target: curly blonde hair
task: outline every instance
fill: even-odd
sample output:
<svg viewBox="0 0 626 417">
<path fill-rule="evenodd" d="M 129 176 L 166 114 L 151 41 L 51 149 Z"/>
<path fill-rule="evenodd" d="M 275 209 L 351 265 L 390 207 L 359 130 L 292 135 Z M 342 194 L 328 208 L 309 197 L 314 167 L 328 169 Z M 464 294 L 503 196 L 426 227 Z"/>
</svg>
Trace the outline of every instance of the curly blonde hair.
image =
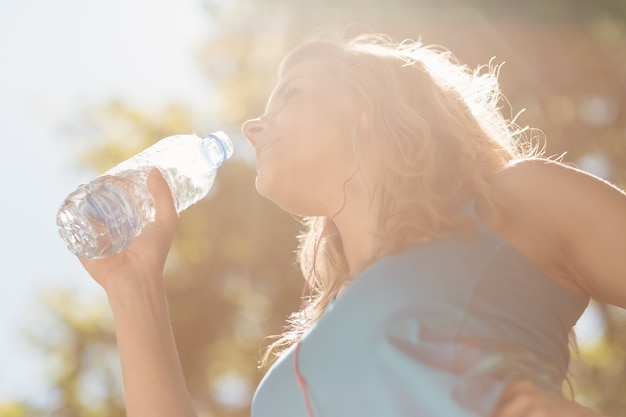
<svg viewBox="0 0 626 417">
<path fill-rule="evenodd" d="M 455 234 L 471 233 L 473 224 L 460 210 L 469 200 L 480 197 L 486 204 L 493 206 L 494 202 L 488 191 L 488 180 L 513 160 L 535 153 L 536 149 L 525 138 L 525 129 L 516 128 L 515 120 L 503 117 L 501 107 L 503 100 L 498 81 L 499 66 L 488 65 L 472 70 L 456 61 L 452 54 L 445 49 L 410 41 L 395 44 L 385 35 L 362 35 L 346 42 L 316 39 L 308 41 L 291 51 L 282 62 L 281 71 L 305 60 L 313 59 L 330 62 L 337 73 L 356 93 L 363 113 L 367 115 L 367 128 L 354 133 L 354 149 L 370 177 L 371 199 L 379 214 L 376 254 L 371 262 L 409 246 L 440 239 Z M 299 237 L 298 260 L 310 293 L 303 300 L 302 309 L 290 317 L 286 331 L 268 347 L 263 364 L 273 351 L 278 355 L 287 347 L 301 338 L 303 333 L 319 318 L 350 277 L 341 239 L 331 217 L 308 217 L 303 219 L 304 231 Z"/>
</svg>

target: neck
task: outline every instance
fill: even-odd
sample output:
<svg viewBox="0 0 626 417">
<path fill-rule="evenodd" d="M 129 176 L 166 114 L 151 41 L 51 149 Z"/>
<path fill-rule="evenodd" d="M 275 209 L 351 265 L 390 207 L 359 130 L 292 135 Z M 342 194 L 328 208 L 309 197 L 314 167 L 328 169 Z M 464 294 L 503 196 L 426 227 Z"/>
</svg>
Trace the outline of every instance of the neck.
<svg viewBox="0 0 626 417">
<path fill-rule="evenodd" d="M 354 278 L 369 265 L 373 257 L 376 238 L 377 224 L 377 217 L 369 193 L 362 176 L 357 175 L 346 188 L 346 197 L 344 207 L 333 219 L 341 238 L 344 254 L 346 258 L 349 270 L 349 279 Z"/>
</svg>

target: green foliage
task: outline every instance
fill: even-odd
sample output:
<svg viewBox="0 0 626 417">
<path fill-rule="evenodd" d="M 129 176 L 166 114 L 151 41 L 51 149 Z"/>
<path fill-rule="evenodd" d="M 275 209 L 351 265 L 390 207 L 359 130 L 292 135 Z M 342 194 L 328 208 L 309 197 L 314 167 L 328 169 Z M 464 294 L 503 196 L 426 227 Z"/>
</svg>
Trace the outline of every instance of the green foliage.
<svg viewBox="0 0 626 417">
<path fill-rule="evenodd" d="M 98 108 L 86 108 L 77 123 L 67 127 L 67 134 L 73 137 L 80 138 L 92 146 L 88 149 L 81 149 L 79 156 L 79 162 L 83 165 L 95 168 L 97 172 L 102 172 L 151 145 L 159 139 L 176 134 L 193 132 L 190 110 L 175 104 L 166 105 L 159 111 L 148 112 L 119 101 L 113 101 Z M 93 146 L 94 142 L 99 145 Z"/>
<path fill-rule="evenodd" d="M 48 375 L 51 389 L 58 400 L 53 404 L 42 409 L 33 409 L 28 412 L 28 417 L 109 417 L 124 416 L 124 411 L 112 319 L 104 299 L 86 302 L 79 300 L 70 292 L 60 290 L 45 295 L 43 301 L 47 308 L 45 320 L 41 319 L 29 330 L 31 340 L 49 360 Z"/>
<path fill-rule="evenodd" d="M 0 404 L 0 416 L 7 417 L 27 417 L 32 415 L 32 410 L 29 410 L 25 405 L 14 402 L 10 402 L 12 403 Z"/>
<path fill-rule="evenodd" d="M 594 406 L 603 411 L 605 415 L 618 417 L 623 416 L 626 409 L 626 398 L 623 394 L 626 389 L 626 311 L 617 308 L 600 304 L 594 304 L 603 318 L 604 323 L 606 327 L 604 337 L 596 342 L 582 345 L 574 355 L 571 366 L 574 378 L 573 383 L 577 393 L 576 400 Z"/>
</svg>

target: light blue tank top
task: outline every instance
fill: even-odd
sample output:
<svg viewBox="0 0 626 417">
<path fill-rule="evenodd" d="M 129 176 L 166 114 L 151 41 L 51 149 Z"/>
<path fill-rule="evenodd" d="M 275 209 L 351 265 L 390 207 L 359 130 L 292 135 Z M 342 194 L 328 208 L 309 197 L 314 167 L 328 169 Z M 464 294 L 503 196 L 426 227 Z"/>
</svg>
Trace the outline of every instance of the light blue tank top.
<svg viewBox="0 0 626 417">
<path fill-rule="evenodd" d="M 588 299 L 569 291 L 546 276 L 510 245 L 490 232 L 479 222 L 479 233 L 471 239 L 453 239 L 416 246 L 379 260 L 364 271 L 341 295 L 302 339 L 298 367 L 306 383 L 314 417 L 456 417 L 489 416 L 504 386 L 513 380 L 527 378 L 558 395 L 569 363 L 568 333 L 588 304 Z M 294 347 L 291 347 L 267 372 L 256 391 L 252 406 L 252 417 L 308 417 L 303 395 L 294 373 Z"/>
</svg>

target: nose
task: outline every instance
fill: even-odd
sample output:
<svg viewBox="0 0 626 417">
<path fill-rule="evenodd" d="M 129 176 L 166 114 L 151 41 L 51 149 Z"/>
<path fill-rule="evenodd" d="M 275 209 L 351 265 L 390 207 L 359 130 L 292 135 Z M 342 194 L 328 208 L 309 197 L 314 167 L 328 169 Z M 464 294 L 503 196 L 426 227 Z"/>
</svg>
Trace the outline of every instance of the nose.
<svg viewBox="0 0 626 417">
<path fill-rule="evenodd" d="M 253 146 L 255 146 L 259 138 L 267 129 L 267 123 L 261 118 L 256 118 L 245 121 L 242 126 L 242 133 Z"/>
</svg>

